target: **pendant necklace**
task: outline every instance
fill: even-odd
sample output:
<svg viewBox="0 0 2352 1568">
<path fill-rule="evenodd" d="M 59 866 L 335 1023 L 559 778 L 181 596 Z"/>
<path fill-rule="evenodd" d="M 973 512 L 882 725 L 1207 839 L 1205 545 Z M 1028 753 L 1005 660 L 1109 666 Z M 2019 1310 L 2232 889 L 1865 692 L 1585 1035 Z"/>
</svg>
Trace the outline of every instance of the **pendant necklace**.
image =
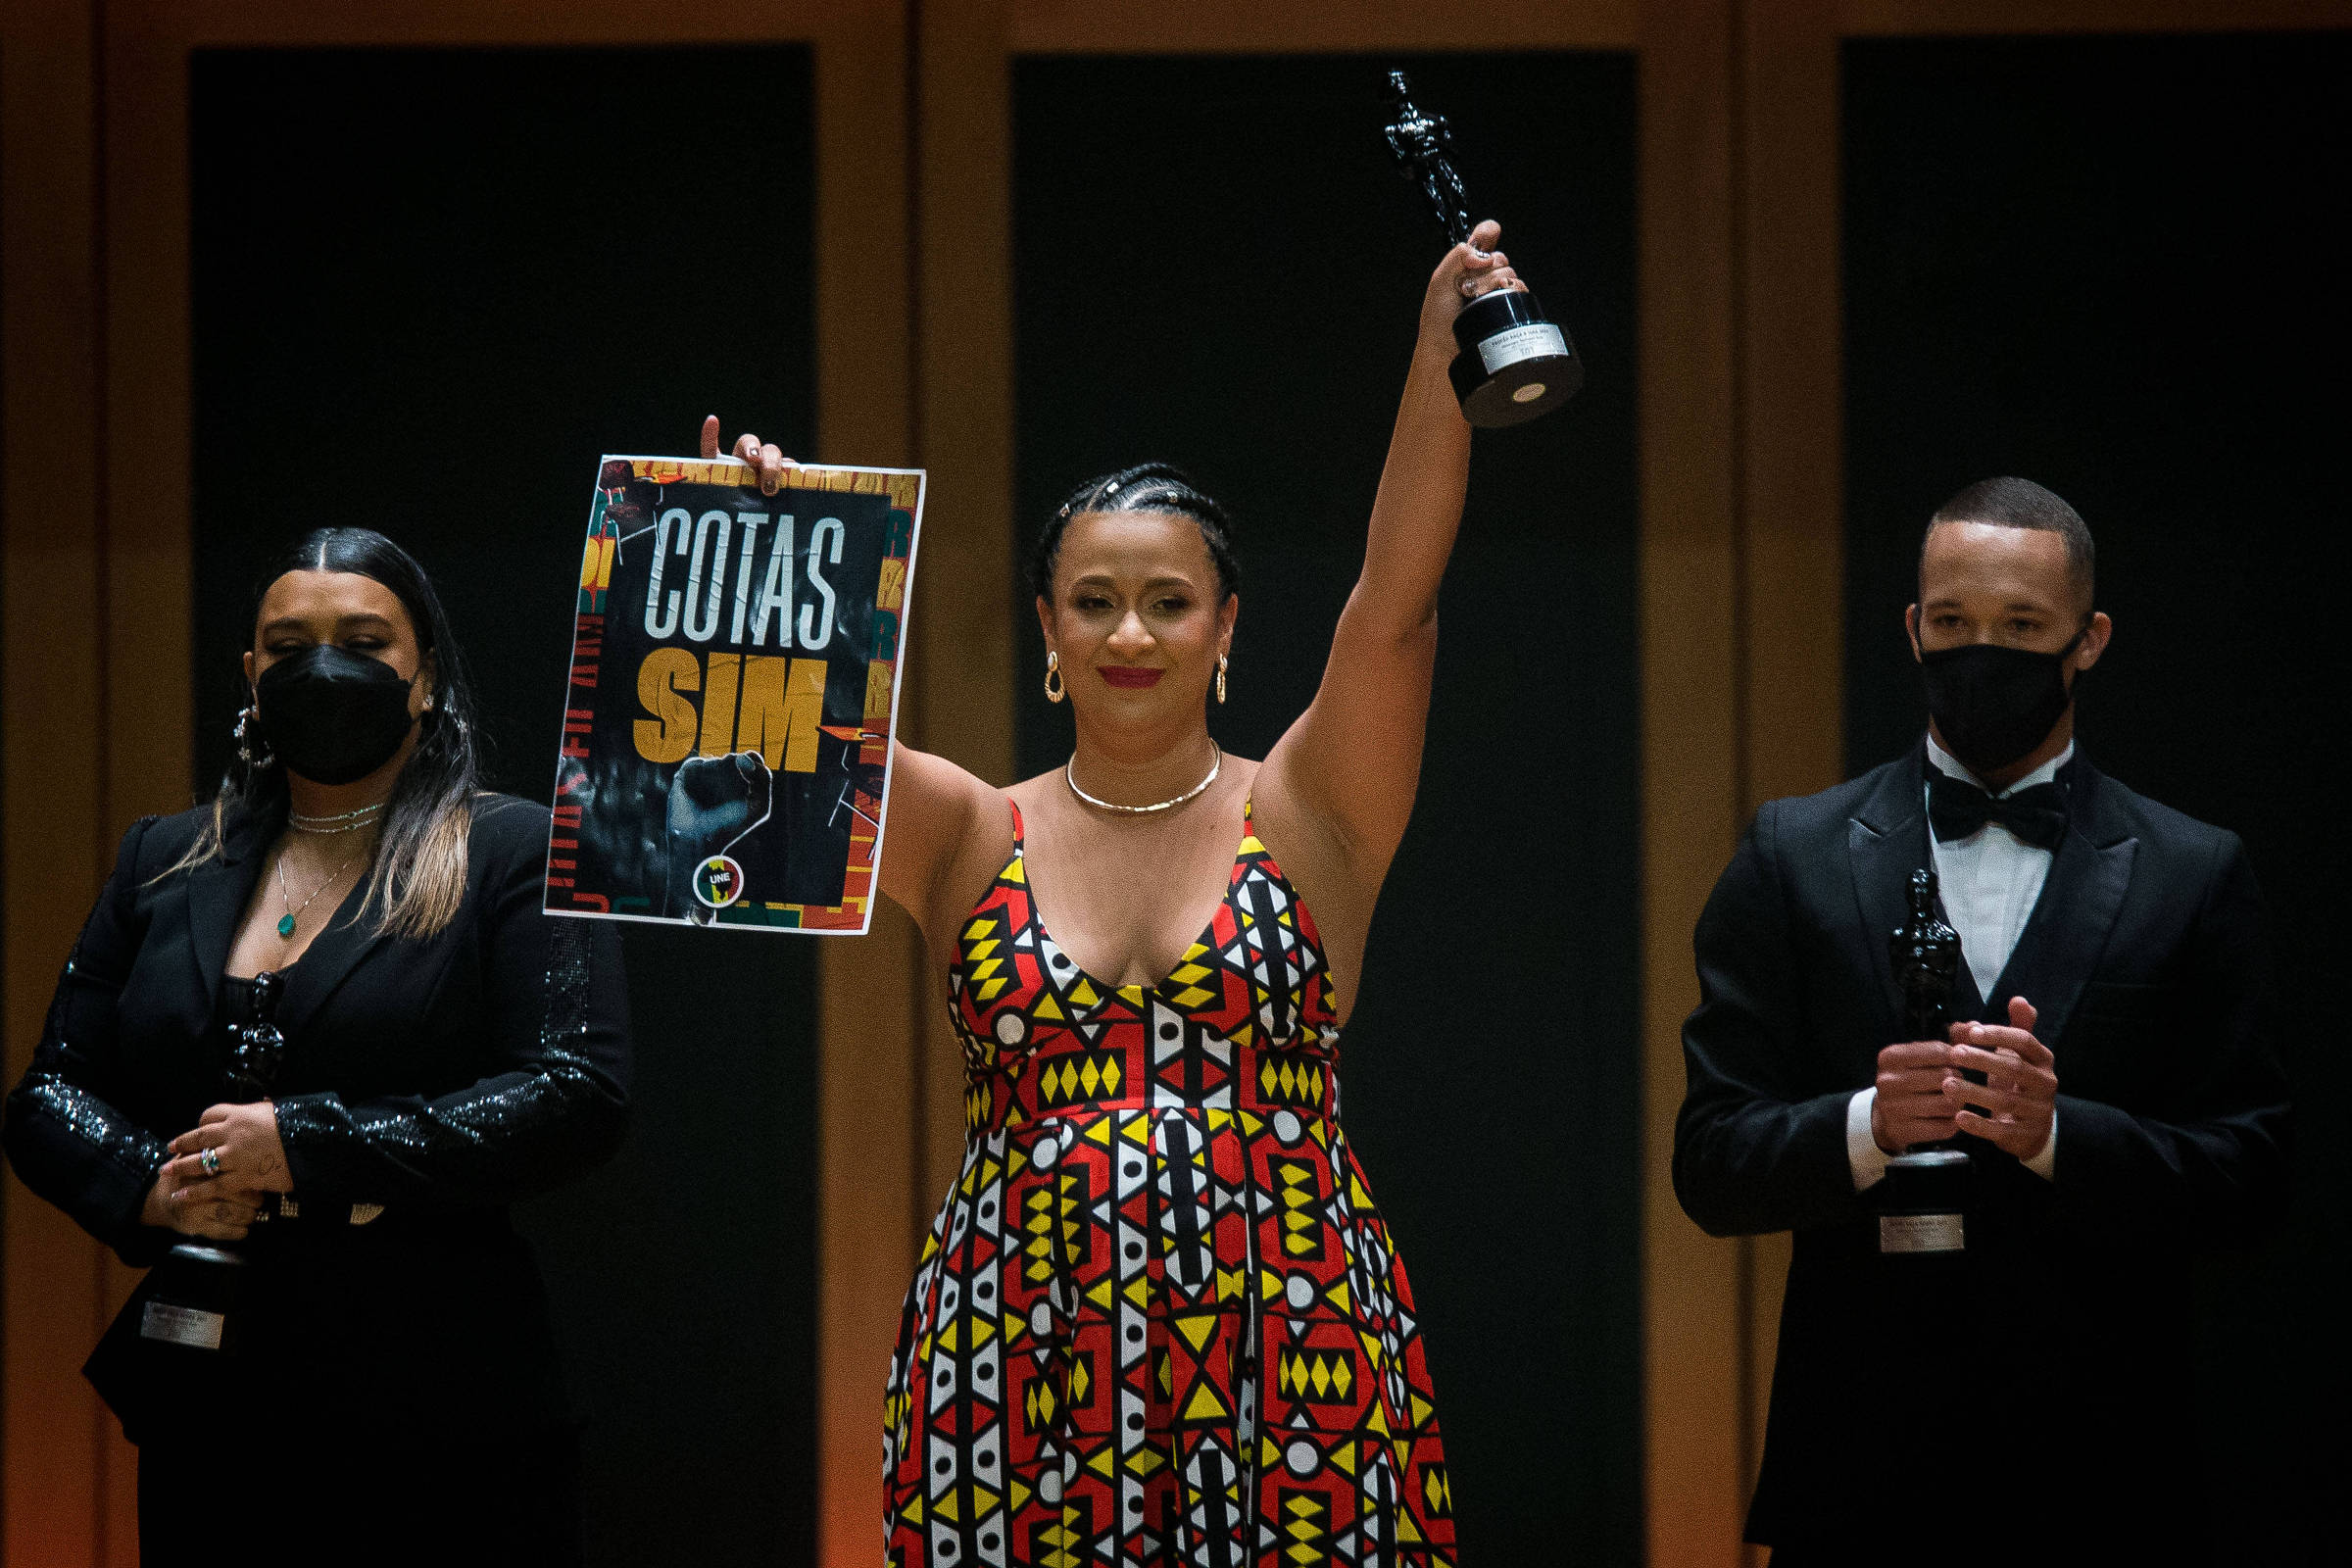
<svg viewBox="0 0 2352 1568">
<path fill-rule="evenodd" d="M 1091 795 L 1076 784 L 1073 771 L 1074 756 L 1065 764 L 1064 775 L 1066 784 L 1073 794 L 1085 804 L 1105 811 L 1126 814 L 1146 814 L 1163 811 L 1183 805 L 1199 796 L 1216 780 L 1221 769 L 1222 752 L 1212 739 L 1211 743 L 1214 756 L 1210 769 L 1199 783 L 1175 797 L 1158 803 L 1137 806 L 1106 802 Z"/>
<path fill-rule="evenodd" d="M 357 858 L 357 851 L 345 858 L 299 907 L 292 905 L 284 873 L 284 857 L 281 853 L 276 863 L 276 877 L 281 893 L 281 904 L 286 910 L 276 925 L 276 929 L 281 938 L 290 940 L 295 932 L 298 915 L 307 909 L 326 888 L 334 884 Z"/>
</svg>

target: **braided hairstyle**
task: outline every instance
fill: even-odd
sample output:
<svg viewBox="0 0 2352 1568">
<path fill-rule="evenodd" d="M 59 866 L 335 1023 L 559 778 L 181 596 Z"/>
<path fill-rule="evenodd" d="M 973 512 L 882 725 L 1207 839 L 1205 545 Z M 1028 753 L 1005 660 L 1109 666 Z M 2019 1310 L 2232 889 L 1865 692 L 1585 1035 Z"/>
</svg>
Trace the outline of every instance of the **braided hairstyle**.
<svg viewBox="0 0 2352 1568">
<path fill-rule="evenodd" d="M 1076 487 L 1044 524 L 1031 557 L 1030 575 L 1036 595 L 1051 602 L 1053 578 L 1064 530 L 1073 518 L 1085 513 L 1161 512 L 1182 514 L 1195 521 L 1218 576 L 1221 603 L 1237 594 L 1241 575 L 1231 542 L 1232 521 L 1222 505 L 1199 490 L 1182 470 L 1165 463 L 1148 463 L 1098 476 Z"/>
</svg>

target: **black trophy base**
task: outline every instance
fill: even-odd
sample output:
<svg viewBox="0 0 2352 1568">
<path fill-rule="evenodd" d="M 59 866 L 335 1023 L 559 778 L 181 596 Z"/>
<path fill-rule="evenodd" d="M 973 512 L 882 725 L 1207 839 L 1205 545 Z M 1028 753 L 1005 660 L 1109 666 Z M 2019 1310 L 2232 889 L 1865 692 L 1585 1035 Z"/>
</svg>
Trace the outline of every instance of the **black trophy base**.
<svg viewBox="0 0 2352 1568">
<path fill-rule="evenodd" d="M 98 1344 L 82 1369 L 85 1377 L 121 1421 L 128 1440 L 139 1445 L 170 1430 L 185 1430 L 188 1412 L 219 1408 L 237 1379 L 238 1312 L 244 1259 L 225 1250 L 182 1242 L 151 1269 Z"/>
<path fill-rule="evenodd" d="M 1449 367 L 1449 376 L 1466 419 L 1475 427 L 1492 428 L 1514 425 L 1534 419 L 1564 403 L 1583 385 L 1584 365 L 1562 328 L 1545 318 L 1531 291 L 1495 289 L 1468 303 L 1452 322 L 1459 351 Z"/>
<path fill-rule="evenodd" d="M 1880 1252 L 1891 1255 L 1949 1254 L 1966 1250 L 1964 1215 L 1968 1202 L 1971 1166 L 1968 1156 L 1955 1149 L 1916 1150 L 1888 1159 L 1879 1207 Z"/>
</svg>

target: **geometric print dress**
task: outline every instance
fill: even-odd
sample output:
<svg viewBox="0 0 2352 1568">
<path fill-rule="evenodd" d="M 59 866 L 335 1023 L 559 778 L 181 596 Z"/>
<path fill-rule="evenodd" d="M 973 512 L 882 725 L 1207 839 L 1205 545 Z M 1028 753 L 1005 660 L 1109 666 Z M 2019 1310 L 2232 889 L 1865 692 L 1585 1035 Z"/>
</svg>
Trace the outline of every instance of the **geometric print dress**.
<svg viewBox="0 0 2352 1568">
<path fill-rule="evenodd" d="M 1157 986 L 1111 987 L 1086 974 L 1053 942 L 1030 901 L 1017 807 L 1013 855 L 964 922 L 948 989 L 967 1070 L 967 1148 L 906 1298 L 886 1396 L 886 1553 L 892 1568 L 1432 1568 L 1454 1561 L 1447 1470 L 1406 1275 L 1340 1126 L 1336 1012 L 1315 922 L 1245 818 L 1226 896 L 1208 927 Z"/>
</svg>

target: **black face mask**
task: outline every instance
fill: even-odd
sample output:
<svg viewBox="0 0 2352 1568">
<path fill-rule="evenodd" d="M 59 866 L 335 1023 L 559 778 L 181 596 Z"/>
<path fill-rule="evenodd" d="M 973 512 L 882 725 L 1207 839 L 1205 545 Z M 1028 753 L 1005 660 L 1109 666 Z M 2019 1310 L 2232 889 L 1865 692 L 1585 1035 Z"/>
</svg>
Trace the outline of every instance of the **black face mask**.
<svg viewBox="0 0 2352 1568">
<path fill-rule="evenodd" d="M 1943 743 L 1953 756 L 1982 778 L 1997 772 L 2031 753 L 2044 740 L 2072 701 L 2063 666 L 2083 639 L 2081 631 L 2061 652 L 2046 653 L 1980 643 L 1921 654 L 1920 665 L 1929 708 Z"/>
<path fill-rule="evenodd" d="M 380 660 L 353 654 L 331 644 L 320 644 L 270 665 L 256 681 L 259 731 L 278 760 L 292 772 L 317 783 L 338 786 L 368 776 L 390 760 L 409 733 L 413 722 L 408 706 L 411 684 Z"/>
</svg>

